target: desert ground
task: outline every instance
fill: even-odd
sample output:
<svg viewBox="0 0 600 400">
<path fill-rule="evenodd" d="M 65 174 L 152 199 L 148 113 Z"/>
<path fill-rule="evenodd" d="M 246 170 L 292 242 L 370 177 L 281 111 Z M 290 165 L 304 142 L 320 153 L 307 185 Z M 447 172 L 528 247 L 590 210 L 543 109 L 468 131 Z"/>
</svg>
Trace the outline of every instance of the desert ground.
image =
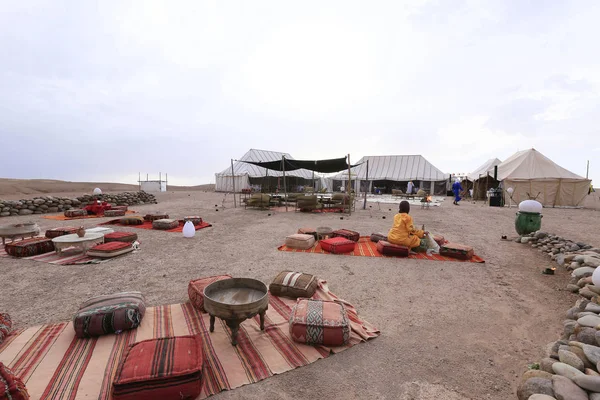
<svg viewBox="0 0 600 400">
<path fill-rule="evenodd" d="M 141 251 L 99 265 L 59 266 L 24 260 L 0 259 L 1 282 L 0 310 L 10 313 L 17 327 L 69 320 L 81 302 L 91 296 L 127 290 L 142 290 L 151 306 L 186 301 L 189 279 L 225 273 L 259 279 L 268 284 L 279 271 L 286 269 L 308 272 L 327 280 L 333 292 L 356 306 L 361 316 L 382 330 L 380 337 L 313 364 L 214 397 L 220 399 L 310 399 L 319 398 L 429 400 L 514 399 L 518 380 L 529 363 L 542 359 L 546 343 L 559 339 L 566 310 L 572 306 L 577 296 L 566 291 L 568 273 L 560 268 L 554 276 L 540 274 L 551 262 L 532 247 L 501 239 L 502 234 L 515 239 L 514 220 L 516 209 L 490 207 L 463 201 L 460 206 L 453 206 L 450 197 L 439 207 L 424 210 L 414 207 L 411 211 L 416 224 L 456 242 L 472 245 L 486 264 L 341 256 L 281 252 L 277 250 L 286 236 L 305 226 L 327 226 L 357 230 L 363 235 L 389 229 L 397 205 L 373 205 L 340 219 L 341 214 L 321 214 L 289 213 L 234 208 L 231 195 L 198 190 L 190 191 L 180 190 L 157 194 L 159 204 L 129 207 L 139 212 L 166 211 L 172 218 L 198 214 L 214 226 L 197 232 L 194 238 L 186 239 L 180 234 L 137 230 L 141 244 Z M 592 209 L 543 209 L 542 229 L 574 240 L 600 246 L 600 212 Z M 0 223 L 13 223 L 27 219 L 37 222 L 43 230 L 80 221 L 52 221 L 36 216 L 6 217 Z M 31 197 L 21 192 L 0 195 L 3 199 Z M 80 220 L 83 226 L 92 227 L 106 219 Z M 67 187 L 59 196 L 85 194 Z M 600 204 L 599 198 L 590 196 L 590 205 Z"/>
</svg>

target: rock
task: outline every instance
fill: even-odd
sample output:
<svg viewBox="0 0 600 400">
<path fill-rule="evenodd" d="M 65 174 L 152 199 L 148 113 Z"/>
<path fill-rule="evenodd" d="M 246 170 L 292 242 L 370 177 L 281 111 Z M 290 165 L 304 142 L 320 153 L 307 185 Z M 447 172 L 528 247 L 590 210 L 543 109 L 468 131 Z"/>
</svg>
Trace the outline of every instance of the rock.
<svg viewBox="0 0 600 400">
<path fill-rule="evenodd" d="M 526 244 L 527 242 L 528 244 L 531 239 L 532 238 L 527 237 L 521 237 L 520 239 L 520 243 Z"/>
<path fill-rule="evenodd" d="M 595 328 L 596 326 L 600 325 L 600 316 L 587 315 L 583 317 L 578 319 L 577 318 L 577 323 L 582 326 L 587 327 L 591 327 Z"/>
<path fill-rule="evenodd" d="M 600 393 L 590 393 L 589 396 L 589 400 L 600 400 Z"/>
<path fill-rule="evenodd" d="M 580 250 L 580 248 L 577 244 L 573 244 L 567 249 L 570 251 L 576 251 Z"/>
<path fill-rule="evenodd" d="M 0 212 L 0 217 L 6 217 L 11 215 L 10 212 Z"/>
<path fill-rule="evenodd" d="M 556 341 L 558 342 L 553 342 L 549 343 L 546 347 L 546 353 L 547 357 L 552 358 L 558 360 L 558 352 L 560 345 L 565 343 L 561 343 L 561 341 Z"/>
<path fill-rule="evenodd" d="M 585 311 L 583 312 L 579 312 L 577 315 L 577 319 L 581 318 L 585 316 L 598 316 L 598 314 L 591 312 Z"/>
<path fill-rule="evenodd" d="M 596 296 L 597 296 L 597 294 L 593 292 L 586 286 L 586 287 L 580 289 L 579 292 L 580 295 L 588 299 L 590 299 Z"/>
<path fill-rule="evenodd" d="M 580 326 L 575 329 L 575 334 L 577 341 L 583 344 L 591 345 L 592 346 L 596 346 L 597 342 L 595 336 L 596 330 L 595 328 L 583 327 Z"/>
<path fill-rule="evenodd" d="M 534 237 L 537 239 L 543 239 L 547 237 L 549 235 L 545 232 L 541 231 L 537 231 L 534 233 Z"/>
<path fill-rule="evenodd" d="M 578 280 L 577 284 L 579 287 L 583 287 L 588 284 L 592 285 L 593 283 L 592 278 L 591 276 L 587 276 L 589 277 L 582 278 Z"/>
<path fill-rule="evenodd" d="M 584 256 L 584 265 L 592 267 L 598 267 L 600 264 L 600 258 L 591 256 Z"/>
<path fill-rule="evenodd" d="M 596 313 L 596 314 L 600 313 L 600 305 L 594 303 L 590 303 L 586 305 L 585 310 L 586 311 Z"/>
<path fill-rule="evenodd" d="M 543 358 L 540 362 L 540 369 L 543 371 L 553 374 L 554 372 L 552 368 L 552 365 L 557 362 L 559 362 L 557 360 L 552 358 L 546 357 L 547 358 Z"/>
<path fill-rule="evenodd" d="M 33 211 L 28 209 L 23 209 L 19 210 L 18 214 L 21 215 L 29 215 L 33 214 Z"/>
<path fill-rule="evenodd" d="M 596 376 L 600 376 L 600 372 L 599 374 L 595 369 L 590 368 L 586 368 L 584 371 L 585 374 L 587 375 Z"/>
<path fill-rule="evenodd" d="M 581 267 L 574 270 L 571 275 L 575 277 L 579 277 L 580 278 L 593 274 L 595 268 L 589 267 Z"/>
<path fill-rule="evenodd" d="M 586 306 L 591 302 L 587 299 L 581 298 L 577 300 L 575 304 L 575 307 L 577 307 L 582 311 L 584 311 Z"/>
<path fill-rule="evenodd" d="M 600 360 L 600 347 L 592 345 L 587 344 L 583 344 L 585 345 L 581 346 L 585 355 L 589 361 L 595 364 L 597 364 Z M 597 391 L 600 392 L 600 390 Z"/>
<path fill-rule="evenodd" d="M 585 368 L 595 368 L 595 367 L 594 363 L 590 362 L 585 355 L 585 354 L 581 348 L 576 346 L 568 346 L 568 351 L 569 351 L 576 355 L 583 363 Z"/>
<path fill-rule="evenodd" d="M 563 333 L 570 336 L 571 335 L 575 333 L 575 329 L 577 326 L 577 322 L 573 320 L 567 319 L 569 320 L 563 321 L 564 330 L 563 328 Z M 560 346 L 559 349 L 560 351 Z"/>
<path fill-rule="evenodd" d="M 561 255 L 558 255 L 555 260 L 556 261 L 558 265 L 563 266 L 565 265 L 565 257 L 562 253 Z"/>
<path fill-rule="evenodd" d="M 568 284 L 566 288 L 569 291 L 573 293 L 578 293 L 580 289 L 580 287 L 578 285 L 572 284 Z"/>
<path fill-rule="evenodd" d="M 549 379 L 535 377 L 527 380 L 517 387 L 517 396 L 519 400 L 528 400 L 532 394 L 545 394 L 549 396 L 553 396 L 554 394 L 552 387 L 552 381 Z"/>
<path fill-rule="evenodd" d="M 552 381 L 554 396 L 557 400 L 588 400 L 588 396 L 586 392 L 582 389 L 570 379 L 559 375 L 555 375 L 551 377 Z"/>
<path fill-rule="evenodd" d="M 579 308 L 575 307 L 569 309 L 566 314 L 566 318 L 567 318 L 571 320 L 575 320 L 577 319 L 577 315 L 580 311 Z"/>
<path fill-rule="evenodd" d="M 583 362 L 578 356 L 573 353 L 569 351 L 563 350 L 559 350 L 558 353 L 560 362 L 562 362 L 571 366 L 581 371 L 584 371 L 585 367 Z"/>
<path fill-rule="evenodd" d="M 583 374 L 582 375 L 573 377 L 573 381 L 579 386 L 584 389 L 594 392 L 600 392 L 600 377 L 596 376 L 591 376 Z M 534 379 L 542 379 L 540 378 L 531 378 Z"/>
<path fill-rule="evenodd" d="M 591 291 L 597 294 L 597 295 L 600 294 L 600 287 L 596 286 L 592 284 L 587 284 L 586 287 Z"/>
<path fill-rule="evenodd" d="M 542 394 L 533 394 L 527 399 L 530 400 L 557 400 L 556 398 L 548 395 Z"/>
<path fill-rule="evenodd" d="M 554 372 L 554 373 L 565 377 L 571 379 L 576 376 L 581 375 L 585 375 L 581 371 L 567 364 L 561 362 L 557 362 L 552 365 L 552 368 Z"/>
<path fill-rule="evenodd" d="M 539 370 L 527 370 L 522 376 L 520 380 L 521 384 L 528 380 L 529 379 L 533 378 L 537 378 L 552 379 L 553 374 L 545 371 Z"/>
</svg>

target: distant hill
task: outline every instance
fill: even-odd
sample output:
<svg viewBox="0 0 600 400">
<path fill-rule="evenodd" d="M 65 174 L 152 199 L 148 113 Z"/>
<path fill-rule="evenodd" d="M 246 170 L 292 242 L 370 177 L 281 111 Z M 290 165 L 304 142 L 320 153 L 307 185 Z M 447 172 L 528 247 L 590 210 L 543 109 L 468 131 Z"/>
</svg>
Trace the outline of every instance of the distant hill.
<svg viewBox="0 0 600 400">
<path fill-rule="evenodd" d="M 137 191 L 140 186 L 133 184 L 128 184 L 104 182 L 73 182 L 57 180 L 43 179 L 18 179 L 0 178 L 0 198 L 4 195 L 10 195 L 12 196 L 22 194 L 26 195 L 50 193 L 85 192 L 92 192 L 94 188 L 98 187 L 107 192 Z M 210 191 L 214 191 L 215 184 L 205 184 L 207 185 L 188 186 L 190 187 L 168 185 L 168 191 L 189 191 L 193 190 Z"/>
</svg>

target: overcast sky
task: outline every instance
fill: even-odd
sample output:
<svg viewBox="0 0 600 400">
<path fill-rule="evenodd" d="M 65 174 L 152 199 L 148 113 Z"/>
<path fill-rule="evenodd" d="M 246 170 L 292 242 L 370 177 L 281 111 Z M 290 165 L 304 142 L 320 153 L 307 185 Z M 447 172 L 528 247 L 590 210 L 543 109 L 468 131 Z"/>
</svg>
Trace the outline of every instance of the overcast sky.
<svg viewBox="0 0 600 400">
<path fill-rule="evenodd" d="M 503 160 L 518 150 L 533 147 L 571 171 L 586 176 L 586 160 L 590 160 L 590 178 L 600 180 L 600 23 L 600 1 L 453 0 L 368 2 L 334 1 L 271 2 L 259 1 L 42 1 L 2 2 L 0 19 L 0 176 L 11 178 L 49 178 L 82 181 L 100 180 L 135 183 L 139 172 L 158 176 L 159 171 L 168 173 L 172 184 L 198 184 L 214 182 L 214 175 L 251 148 L 288 152 L 297 159 L 336 158 L 350 153 L 353 162 L 365 155 L 421 154 L 444 173 L 472 171 L 491 157 Z"/>
</svg>

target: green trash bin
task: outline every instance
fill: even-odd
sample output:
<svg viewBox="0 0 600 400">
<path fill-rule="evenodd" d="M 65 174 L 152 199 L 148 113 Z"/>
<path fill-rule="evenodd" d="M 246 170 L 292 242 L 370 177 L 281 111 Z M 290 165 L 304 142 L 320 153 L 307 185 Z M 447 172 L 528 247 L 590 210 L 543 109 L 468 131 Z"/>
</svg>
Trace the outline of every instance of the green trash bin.
<svg viewBox="0 0 600 400">
<path fill-rule="evenodd" d="M 516 213 L 515 226 L 516 231 L 520 235 L 524 235 L 540 230 L 541 226 L 541 220 L 543 216 L 541 213 L 536 213 L 530 212 L 520 211 Z"/>
</svg>

